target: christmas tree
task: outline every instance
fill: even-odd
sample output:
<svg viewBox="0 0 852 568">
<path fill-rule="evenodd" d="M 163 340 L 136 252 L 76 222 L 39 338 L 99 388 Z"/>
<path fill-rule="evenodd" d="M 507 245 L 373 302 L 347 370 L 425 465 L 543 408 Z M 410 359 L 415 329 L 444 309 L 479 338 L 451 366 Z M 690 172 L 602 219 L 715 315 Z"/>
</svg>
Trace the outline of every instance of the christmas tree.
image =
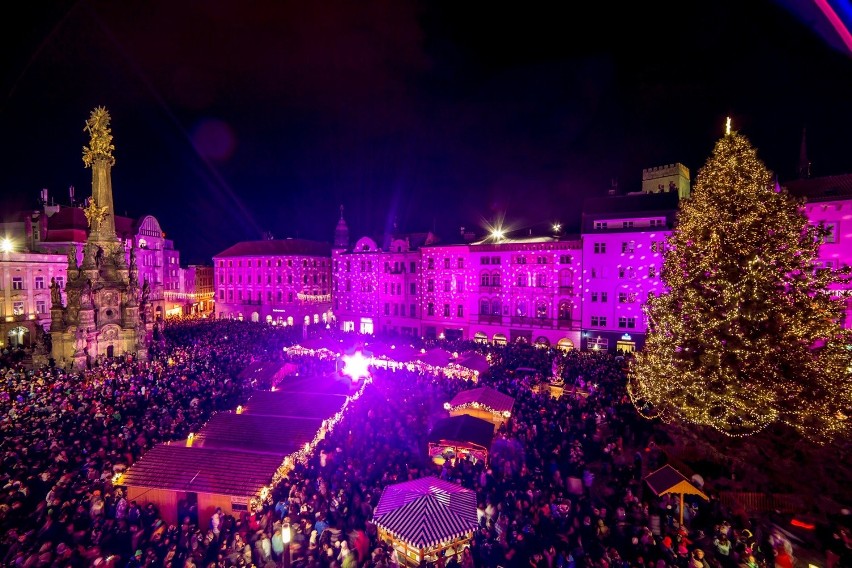
<svg viewBox="0 0 852 568">
<path fill-rule="evenodd" d="M 775 423 L 786 423 L 813 440 L 829 440 L 848 430 L 852 408 L 852 333 L 840 325 L 845 309 L 844 286 L 850 271 L 819 268 L 817 253 L 829 230 L 809 224 L 799 202 L 780 188 L 745 136 L 729 131 L 716 145 L 710 158 L 697 174 L 691 198 L 680 203 L 676 228 L 668 240 L 662 276 L 667 291 L 651 296 L 645 307 L 649 327 L 645 346 L 631 367 L 628 389 L 634 404 L 645 417 L 659 417 L 664 421 L 709 426 L 731 436 L 751 435 Z"/>
</svg>

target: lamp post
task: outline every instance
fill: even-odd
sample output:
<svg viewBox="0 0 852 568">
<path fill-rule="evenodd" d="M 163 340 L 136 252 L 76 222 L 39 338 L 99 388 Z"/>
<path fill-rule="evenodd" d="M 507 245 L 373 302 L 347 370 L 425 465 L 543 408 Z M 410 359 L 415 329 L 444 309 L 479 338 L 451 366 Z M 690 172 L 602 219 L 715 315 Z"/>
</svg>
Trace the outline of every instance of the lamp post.
<svg viewBox="0 0 852 568">
<path fill-rule="evenodd" d="M 283 556 L 283 568 L 290 568 L 291 564 L 290 550 L 291 534 L 291 530 L 289 522 L 285 521 L 282 525 L 282 540 L 284 545 Z"/>
</svg>

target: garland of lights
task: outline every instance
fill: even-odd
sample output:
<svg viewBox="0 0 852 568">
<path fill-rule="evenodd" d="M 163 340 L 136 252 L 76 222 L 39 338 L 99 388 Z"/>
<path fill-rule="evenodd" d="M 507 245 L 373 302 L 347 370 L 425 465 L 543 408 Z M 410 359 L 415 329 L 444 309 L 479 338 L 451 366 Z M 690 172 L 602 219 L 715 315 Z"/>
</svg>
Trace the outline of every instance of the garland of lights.
<svg viewBox="0 0 852 568">
<path fill-rule="evenodd" d="M 667 291 L 651 296 L 644 308 L 649 322 L 645 348 L 637 355 L 629 373 L 628 393 L 641 416 L 713 427 L 732 437 L 750 436 L 777 422 L 786 423 L 813 440 L 823 441 L 848 432 L 852 405 L 852 331 L 841 327 L 849 281 L 850 269 L 817 269 L 817 256 L 828 230 L 809 225 L 800 203 L 773 183 L 773 178 L 745 137 L 730 132 L 717 143 L 710 158 L 698 174 L 691 198 L 681 202 L 676 228 L 669 238 L 662 275 Z"/>
<path fill-rule="evenodd" d="M 498 410 L 477 401 L 472 401 L 472 402 L 460 404 L 453 407 L 450 402 L 444 403 L 444 409 L 448 411 L 454 411 L 463 410 L 467 408 L 471 408 L 479 410 L 484 410 L 489 412 L 499 419 L 507 419 L 511 417 L 511 412 L 507 410 L 505 411 Z"/>
</svg>

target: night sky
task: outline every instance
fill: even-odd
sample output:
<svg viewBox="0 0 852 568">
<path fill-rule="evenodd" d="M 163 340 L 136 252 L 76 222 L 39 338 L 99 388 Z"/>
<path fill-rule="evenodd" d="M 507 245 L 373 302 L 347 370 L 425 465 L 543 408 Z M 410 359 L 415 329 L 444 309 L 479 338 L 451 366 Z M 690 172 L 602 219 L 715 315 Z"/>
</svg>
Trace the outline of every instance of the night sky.
<svg viewBox="0 0 852 568">
<path fill-rule="evenodd" d="M 80 200 L 90 194 L 91 172 L 83 167 L 84 124 L 94 106 L 106 106 L 112 116 L 116 163 L 112 173 L 116 212 L 157 217 L 185 263 L 203 262 L 239 240 L 256 239 L 269 230 L 276 238 L 297 237 L 331 241 L 341 203 L 353 237 L 393 230 L 433 230 L 447 238 L 501 216 L 522 232 L 559 220 L 571 231 L 578 230 L 582 199 L 605 195 L 615 178 L 622 193 L 639 189 L 642 168 L 682 161 L 695 175 L 722 134 L 727 114 L 758 149 L 758 156 L 783 180 L 795 178 L 803 127 L 814 175 L 852 174 L 852 57 L 812 2 L 780 1 L 530 3 L 372 1 L 343 2 L 83 1 L 22 3 L 2 23 L 0 130 L 4 139 L 0 183 L 2 213 L 35 206 L 41 187 L 65 204 L 72 184 Z"/>
</svg>

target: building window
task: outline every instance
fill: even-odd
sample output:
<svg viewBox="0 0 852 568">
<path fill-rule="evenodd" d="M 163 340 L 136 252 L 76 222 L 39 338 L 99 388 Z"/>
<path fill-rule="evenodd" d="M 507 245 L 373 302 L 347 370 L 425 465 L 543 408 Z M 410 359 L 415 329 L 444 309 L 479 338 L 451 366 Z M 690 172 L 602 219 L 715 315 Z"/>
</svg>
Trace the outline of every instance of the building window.
<svg viewBox="0 0 852 568">
<path fill-rule="evenodd" d="M 635 248 L 635 241 L 629 241 L 625 242 L 622 242 L 622 253 L 633 253 Z"/>
<path fill-rule="evenodd" d="M 46 314 L 47 310 L 46 301 L 42 300 L 37 300 L 36 303 L 36 310 L 38 314 Z"/>
<path fill-rule="evenodd" d="M 480 281 L 481 286 L 489 286 L 490 284 L 490 278 L 488 273 L 482 273 L 481 276 L 481 283 Z"/>
<path fill-rule="evenodd" d="M 501 284 L 501 278 L 499 273 L 493 273 L 491 277 L 491 285 L 495 287 L 499 287 Z"/>
<path fill-rule="evenodd" d="M 390 314 L 390 305 L 389 303 L 385 303 L 384 306 L 384 314 L 385 316 L 389 316 Z"/>
<path fill-rule="evenodd" d="M 572 257 L 569 255 L 560 255 L 559 258 L 559 263 L 562 264 L 572 264 Z"/>
<path fill-rule="evenodd" d="M 621 316 L 619 319 L 618 327 L 624 329 L 635 329 L 635 317 L 630 317 Z"/>
<path fill-rule="evenodd" d="M 517 280 L 517 286 L 520 287 L 526 287 L 527 283 L 527 276 L 524 274 L 519 274 Z"/>
<path fill-rule="evenodd" d="M 606 303 L 608 300 L 608 292 L 601 292 L 601 301 L 602 303 Z"/>
<path fill-rule="evenodd" d="M 22 277 L 17 276 L 12 278 L 12 290 L 23 290 L 23 277 Z"/>
<path fill-rule="evenodd" d="M 427 305 L 427 315 L 430 316 L 434 316 L 434 304 L 431 302 L 430 301 Z"/>
<path fill-rule="evenodd" d="M 457 268 L 460 269 L 464 269 L 464 259 L 460 257 L 460 258 L 457 259 Z"/>
<path fill-rule="evenodd" d="M 488 299 L 483 299 L 481 300 L 480 301 L 480 315 L 486 315 L 490 314 L 490 304 Z"/>
<path fill-rule="evenodd" d="M 633 228 L 634 226 L 634 221 L 624 221 L 622 224 L 622 228 Z"/>
<path fill-rule="evenodd" d="M 416 317 L 416 305 L 414 304 L 410 304 L 409 309 L 410 307 L 410 311 L 409 312 L 411 317 Z"/>
<path fill-rule="evenodd" d="M 831 222 L 827 223 L 824 223 L 824 226 L 827 231 L 827 233 L 824 238 L 824 243 L 837 243 L 838 229 L 838 222 Z"/>
<path fill-rule="evenodd" d="M 448 304 L 444 304 L 443 307 L 443 313 L 444 317 L 450 317 L 450 305 Z"/>
<path fill-rule="evenodd" d="M 604 316 L 591 316 L 591 326 L 594 327 L 606 327 L 606 317 Z"/>
<path fill-rule="evenodd" d="M 666 220 L 657 218 L 655 219 L 651 219 L 650 222 L 650 227 L 661 227 L 664 225 L 665 221 Z"/>
<path fill-rule="evenodd" d="M 444 283 L 444 292 L 448 292 L 447 293 L 451 291 L 451 283 L 449 280 L 445 280 Z"/>
<path fill-rule="evenodd" d="M 598 302 L 599 300 L 599 296 L 598 292 L 591 292 L 590 295 L 591 302 Z"/>
<path fill-rule="evenodd" d="M 224 289 L 220 289 L 219 292 L 219 298 L 220 300 L 224 300 L 225 296 Z"/>
<path fill-rule="evenodd" d="M 595 242 L 593 248 L 593 253 L 596 254 L 605 254 L 606 252 L 606 243 L 604 242 Z"/>
<path fill-rule="evenodd" d="M 484 256 L 480 258 L 480 264 L 483 265 L 489 265 L 490 263 L 490 261 L 489 257 L 484 257 Z"/>
<path fill-rule="evenodd" d="M 228 293 L 228 299 L 229 301 L 233 301 L 233 290 L 229 290 Z"/>
<path fill-rule="evenodd" d="M 45 278 L 42 276 L 37 276 L 34 280 L 34 285 L 35 289 L 40 290 L 45 288 Z"/>
<path fill-rule="evenodd" d="M 514 260 L 516 260 L 516 264 L 526 264 L 527 262 L 527 260 L 525 256 L 519 256 Z"/>
<path fill-rule="evenodd" d="M 603 230 L 607 229 L 607 222 L 603 221 L 598 221 L 594 222 L 594 229 L 597 230 Z"/>
<path fill-rule="evenodd" d="M 61 288 L 64 288 L 64 277 L 62 276 L 56 276 L 55 279 L 56 284 Z"/>
<path fill-rule="evenodd" d="M 649 265 L 648 268 L 648 277 L 652 278 L 656 277 L 656 270 L 654 265 Z"/>
<path fill-rule="evenodd" d="M 434 292 L 434 280 L 431 280 L 431 279 L 427 281 L 427 292 Z"/>
<path fill-rule="evenodd" d="M 628 296 L 627 293 L 620 292 L 618 295 L 618 302 L 621 303 L 626 303 L 629 301 L 627 300 Z"/>
<path fill-rule="evenodd" d="M 24 315 L 24 302 L 22 301 L 16 301 L 14 302 L 13 303 L 13 315 L 18 316 Z"/>
<path fill-rule="evenodd" d="M 490 261 L 492 265 L 500 265 L 501 263 L 501 258 L 499 257 L 491 257 L 491 259 Z"/>
<path fill-rule="evenodd" d="M 464 309 L 463 305 L 458 305 L 457 308 L 457 315 L 459 318 L 463 318 L 464 316 Z"/>
<path fill-rule="evenodd" d="M 450 269 L 450 258 L 444 258 L 444 269 Z"/>
<path fill-rule="evenodd" d="M 410 294 L 412 295 L 416 295 L 416 283 L 410 283 Z"/>
<path fill-rule="evenodd" d="M 432 270 L 434 269 L 434 258 L 431 258 L 431 257 L 427 259 L 427 269 Z"/>
<path fill-rule="evenodd" d="M 547 258 L 542 256 L 538 256 L 536 259 L 537 264 L 542 264 L 540 265 L 547 264 Z"/>
<path fill-rule="evenodd" d="M 416 274 L 416 268 L 417 264 L 415 261 L 411 261 L 410 264 L 410 271 L 408 271 L 412 274 Z"/>
</svg>

